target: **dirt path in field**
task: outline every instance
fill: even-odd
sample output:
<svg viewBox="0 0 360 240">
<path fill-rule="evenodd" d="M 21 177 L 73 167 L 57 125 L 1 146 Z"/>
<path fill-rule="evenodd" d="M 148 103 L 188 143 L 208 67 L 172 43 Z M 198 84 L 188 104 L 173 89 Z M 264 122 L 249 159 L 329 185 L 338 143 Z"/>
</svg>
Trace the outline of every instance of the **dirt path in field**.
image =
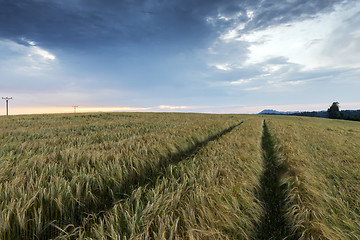
<svg viewBox="0 0 360 240">
<path fill-rule="evenodd" d="M 287 188 L 286 184 L 281 184 L 281 176 L 286 172 L 287 168 L 279 159 L 276 152 L 273 138 L 270 133 L 265 121 L 264 121 L 263 125 L 262 148 L 264 169 L 260 180 L 261 186 L 258 195 L 259 200 L 264 208 L 264 212 L 261 221 L 258 223 L 256 239 L 263 240 L 274 239 L 297 239 L 291 231 L 289 219 L 285 217 L 286 210 Z"/>
<path fill-rule="evenodd" d="M 177 164 L 193 155 L 197 153 L 211 142 L 219 139 L 224 135 L 229 133 L 236 127 L 242 124 L 244 122 L 242 121 L 237 124 L 233 125 L 230 127 L 214 135 L 210 136 L 203 141 L 195 143 L 193 146 L 183 151 L 180 151 L 174 154 L 165 155 L 161 157 L 160 163 L 161 163 L 158 167 L 156 172 L 153 172 L 149 175 L 145 176 L 138 176 L 135 181 L 130 185 L 132 186 L 127 186 L 127 190 L 122 197 L 121 196 L 118 200 L 126 199 L 133 190 L 141 186 L 150 185 L 150 186 L 155 183 L 157 178 L 166 172 L 167 167 L 172 164 Z"/>
</svg>

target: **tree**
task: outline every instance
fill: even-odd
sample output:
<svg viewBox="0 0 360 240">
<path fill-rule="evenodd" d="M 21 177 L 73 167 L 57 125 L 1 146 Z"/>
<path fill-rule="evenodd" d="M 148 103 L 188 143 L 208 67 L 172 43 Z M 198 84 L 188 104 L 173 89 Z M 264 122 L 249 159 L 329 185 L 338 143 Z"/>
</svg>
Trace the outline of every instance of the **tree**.
<svg viewBox="0 0 360 240">
<path fill-rule="evenodd" d="M 342 117 L 341 113 L 339 109 L 339 103 L 337 102 L 333 102 L 329 109 L 327 110 L 328 114 L 328 117 L 334 119 L 341 119 Z"/>
</svg>

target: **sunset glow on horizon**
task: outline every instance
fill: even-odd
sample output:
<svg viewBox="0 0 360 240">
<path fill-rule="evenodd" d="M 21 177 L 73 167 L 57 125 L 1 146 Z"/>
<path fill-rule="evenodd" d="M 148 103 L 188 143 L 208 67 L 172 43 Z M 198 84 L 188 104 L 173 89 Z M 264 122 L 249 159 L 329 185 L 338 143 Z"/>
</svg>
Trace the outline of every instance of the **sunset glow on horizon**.
<svg viewBox="0 0 360 240">
<path fill-rule="evenodd" d="M 112 112 L 185 112 L 196 113 L 194 112 L 203 113 L 236 114 L 255 114 L 260 112 L 265 109 L 271 109 L 279 111 L 326 111 L 330 105 L 326 103 L 316 104 L 303 105 L 299 104 L 295 105 L 262 105 L 258 106 L 254 105 L 252 106 L 240 105 L 210 106 L 176 106 L 162 105 L 151 107 L 135 108 L 137 107 L 88 107 L 90 106 L 84 107 L 78 106 L 76 109 L 76 113 Z M 58 114 L 75 113 L 73 107 L 67 107 L 65 106 L 61 107 L 57 106 L 51 107 L 23 107 L 9 106 L 9 115 L 18 115 L 41 114 Z M 350 110 L 359 108 L 360 102 L 350 103 L 340 104 L 342 110 Z M 2 111 L 0 109 L 0 116 L 6 114 L 5 105 Z"/>
</svg>

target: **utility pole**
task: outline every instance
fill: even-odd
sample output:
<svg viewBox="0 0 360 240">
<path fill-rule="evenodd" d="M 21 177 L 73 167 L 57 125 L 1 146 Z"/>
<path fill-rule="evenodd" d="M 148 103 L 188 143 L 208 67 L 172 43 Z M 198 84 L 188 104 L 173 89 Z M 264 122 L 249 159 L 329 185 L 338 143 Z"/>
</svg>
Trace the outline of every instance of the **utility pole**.
<svg viewBox="0 0 360 240">
<path fill-rule="evenodd" d="M 6 98 L 2 97 L 2 100 L 3 98 L 6 102 L 6 115 L 8 115 L 8 101 L 12 99 L 12 97 L 8 98 L 10 97 L 4 97 Z"/>
<path fill-rule="evenodd" d="M 76 113 L 76 108 L 78 108 L 78 106 L 72 106 L 74 109 L 74 113 Z"/>
</svg>

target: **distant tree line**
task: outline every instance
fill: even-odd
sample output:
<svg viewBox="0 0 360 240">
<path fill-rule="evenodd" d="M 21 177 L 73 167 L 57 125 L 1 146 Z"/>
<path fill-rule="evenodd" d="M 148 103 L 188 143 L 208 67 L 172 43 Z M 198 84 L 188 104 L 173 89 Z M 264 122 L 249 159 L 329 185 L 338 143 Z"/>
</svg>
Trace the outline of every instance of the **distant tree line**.
<svg viewBox="0 0 360 240">
<path fill-rule="evenodd" d="M 316 117 L 323 118 L 340 119 L 356 121 L 360 121 L 360 110 L 342 110 L 340 111 L 338 102 L 333 102 L 331 106 L 329 107 L 327 111 L 316 111 L 294 112 L 280 112 L 273 110 L 265 110 L 259 113 L 260 114 L 275 115 L 288 115 L 299 116 Z"/>
<path fill-rule="evenodd" d="M 328 117 L 328 113 L 325 111 L 313 111 L 309 112 L 299 112 L 288 114 L 291 115 L 300 116 L 315 117 L 326 118 Z"/>
<path fill-rule="evenodd" d="M 301 116 L 316 117 L 327 118 L 336 119 L 340 119 L 356 121 L 360 121 L 360 110 L 342 110 L 340 111 L 338 102 L 333 102 L 331 106 L 329 107 L 327 111 L 322 111 L 302 112 L 289 114 L 292 115 Z"/>
<path fill-rule="evenodd" d="M 360 121 L 360 110 L 343 110 L 341 111 L 342 117 L 342 119 L 347 120 Z"/>
<path fill-rule="evenodd" d="M 327 110 L 328 116 L 329 118 L 336 119 L 342 119 L 347 120 L 360 121 L 360 110 L 344 110 L 340 111 L 339 108 L 339 103 L 337 102 L 333 102 L 329 109 Z"/>
</svg>

